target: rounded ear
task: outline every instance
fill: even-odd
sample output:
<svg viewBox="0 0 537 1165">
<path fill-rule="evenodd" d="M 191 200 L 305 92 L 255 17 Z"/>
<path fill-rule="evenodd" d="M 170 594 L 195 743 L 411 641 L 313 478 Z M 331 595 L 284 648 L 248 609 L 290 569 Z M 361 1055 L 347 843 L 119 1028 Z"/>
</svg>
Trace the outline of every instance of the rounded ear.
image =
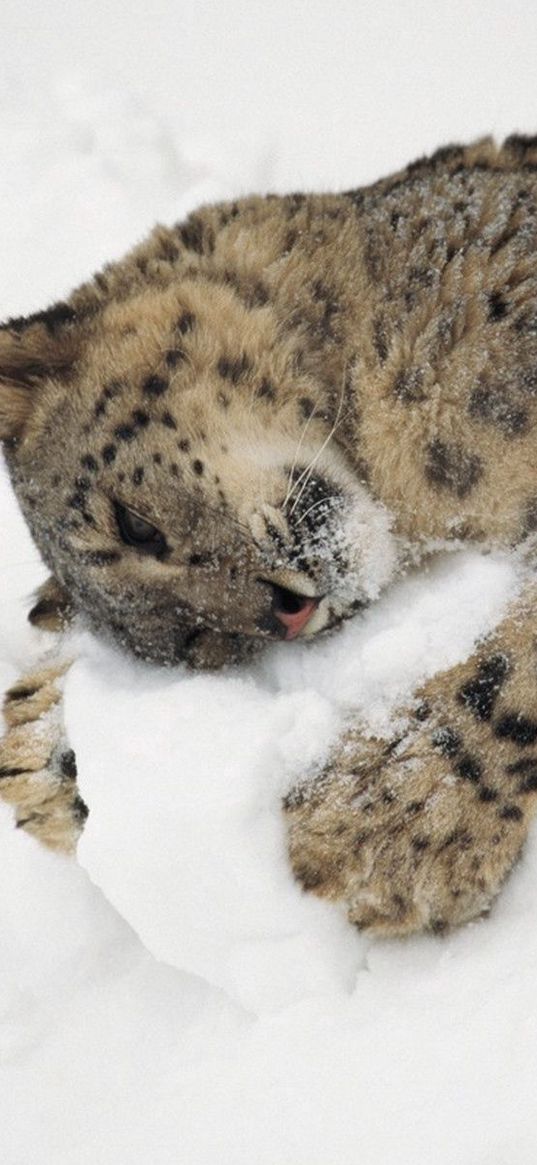
<svg viewBox="0 0 537 1165">
<path fill-rule="evenodd" d="M 59 303 L 46 310 L 24 318 L 12 319 L 0 326 L 0 441 L 14 442 L 20 439 L 27 421 L 32 412 L 40 386 L 46 379 L 65 376 L 74 363 L 79 349 L 80 337 L 77 314 L 68 304 Z"/>
<path fill-rule="evenodd" d="M 34 602 L 28 618 L 32 625 L 44 630 L 55 631 L 62 631 L 73 617 L 74 609 L 68 594 L 52 575 L 40 586 L 34 596 Z"/>
</svg>

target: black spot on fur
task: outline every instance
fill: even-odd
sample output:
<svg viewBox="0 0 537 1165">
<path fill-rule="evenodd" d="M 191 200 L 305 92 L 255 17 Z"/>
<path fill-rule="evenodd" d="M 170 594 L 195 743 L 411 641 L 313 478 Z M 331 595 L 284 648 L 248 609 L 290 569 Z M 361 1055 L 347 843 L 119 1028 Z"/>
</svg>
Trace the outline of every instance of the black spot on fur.
<svg viewBox="0 0 537 1165">
<path fill-rule="evenodd" d="M 524 158 L 525 154 L 530 151 L 532 152 L 537 149 L 537 135 L 530 135 L 512 134 L 506 138 L 503 144 L 503 148 L 510 153 L 520 161 Z"/>
<path fill-rule="evenodd" d="M 161 422 L 168 428 L 173 430 L 177 430 L 177 424 L 174 418 L 168 410 L 162 414 L 161 418 Z"/>
<path fill-rule="evenodd" d="M 192 463 L 192 468 L 195 474 L 199 476 L 203 475 L 204 471 L 204 466 L 202 461 L 196 458 Z"/>
<path fill-rule="evenodd" d="M 481 778 L 483 770 L 481 763 L 477 758 L 468 753 L 464 753 L 456 765 L 456 771 L 463 779 L 477 783 Z"/>
<path fill-rule="evenodd" d="M 483 473 L 483 467 L 479 457 L 458 444 L 445 442 L 439 439 L 430 443 L 427 449 L 428 458 L 425 469 L 427 479 L 435 486 L 449 491 L 461 499 L 469 494 L 480 479 Z"/>
<path fill-rule="evenodd" d="M 415 403 L 424 399 L 424 394 L 422 389 L 423 377 L 423 371 L 420 367 L 408 370 L 403 370 L 398 373 L 393 384 L 393 391 L 395 396 L 401 401 L 406 404 Z"/>
<path fill-rule="evenodd" d="M 506 772 L 509 774 L 522 775 L 535 774 L 537 777 L 537 757 L 534 756 L 530 757 L 525 757 L 511 763 L 506 766 Z"/>
<path fill-rule="evenodd" d="M 429 266 L 423 265 L 417 265 L 410 268 L 408 275 L 409 283 L 415 287 L 428 288 L 432 286 L 435 281 L 436 275 L 435 269 Z M 425 220 L 421 225 L 421 230 L 425 229 L 428 224 Z"/>
<path fill-rule="evenodd" d="M 447 922 L 443 919 L 439 918 L 436 918 L 431 920 L 429 924 L 428 929 L 434 934 L 438 935 L 446 932 L 448 928 Z"/>
<path fill-rule="evenodd" d="M 261 281 L 255 281 L 251 286 L 247 287 L 244 294 L 244 298 L 246 305 L 253 308 L 257 307 L 261 307 L 268 303 L 270 298 L 269 291 Z"/>
<path fill-rule="evenodd" d="M 324 884 L 325 877 L 320 869 L 308 864 L 309 865 L 294 866 L 294 872 L 295 876 L 305 890 L 312 890 L 318 888 Z"/>
<path fill-rule="evenodd" d="M 520 821 L 523 817 L 523 812 L 520 807 L 513 804 L 507 804 L 499 810 L 499 817 L 504 820 Z"/>
<path fill-rule="evenodd" d="M 200 217 L 196 215 L 191 215 L 185 224 L 179 230 L 179 235 L 183 244 L 187 249 L 191 250 L 200 255 L 203 253 L 205 239 L 203 223 Z"/>
<path fill-rule="evenodd" d="M 357 189 L 344 191 L 344 197 L 349 200 L 357 211 L 361 211 L 363 208 L 365 197 L 363 190 Z"/>
<path fill-rule="evenodd" d="M 430 839 L 423 837 L 417 837 L 412 840 L 412 845 L 413 849 L 417 852 L 421 852 L 429 848 L 430 844 Z"/>
<path fill-rule="evenodd" d="M 424 722 L 430 717 L 432 709 L 429 703 L 425 700 L 422 700 L 417 706 L 414 711 L 414 715 L 416 719 L 420 722 Z"/>
<path fill-rule="evenodd" d="M 108 465 L 112 464 L 115 460 L 117 453 L 117 447 L 113 444 L 108 444 L 103 447 L 102 452 L 102 456 L 104 463 Z"/>
<path fill-rule="evenodd" d="M 297 241 L 299 236 L 297 231 L 291 228 L 286 234 L 283 246 L 282 253 L 285 256 L 291 252 L 295 245 Z"/>
<path fill-rule="evenodd" d="M 133 422 L 141 428 L 145 428 L 149 425 L 150 421 L 150 417 L 145 411 L 137 409 L 132 414 L 132 418 Z"/>
<path fill-rule="evenodd" d="M 85 468 L 91 472 L 98 472 L 98 463 L 94 456 L 90 454 L 86 454 L 81 459 L 81 465 Z"/>
<path fill-rule="evenodd" d="M 218 362 L 217 368 L 219 374 L 222 378 L 230 380 L 234 384 L 238 383 L 251 368 L 251 364 L 244 352 L 238 359 L 232 360 L 222 357 Z"/>
<path fill-rule="evenodd" d="M 195 322 L 195 317 L 193 313 L 185 310 L 182 314 L 177 324 L 177 328 L 180 334 L 184 335 L 193 330 Z"/>
<path fill-rule="evenodd" d="M 76 311 L 65 302 L 59 301 L 47 309 L 34 313 L 25 317 L 10 318 L 0 326 L 0 330 L 8 330 L 20 334 L 36 324 L 42 324 L 52 336 L 60 329 L 66 325 L 77 322 L 78 317 Z"/>
<path fill-rule="evenodd" d="M 398 918 L 404 918 L 408 909 L 408 904 L 404 897 L 400 894 L 397 893 L 392 895 L 392 905 L 394 909 L 395 915 Z"/>
<path fill-rule="evenodd" d="M 144 476 L 144 468 L 141 466 L 137 466 L 134 470 L 132 474 L 132 481 L 135 486 L 140 485 L 143 480 Z"/>
<path fill-rule="evenodd" d="M 457 143 L 452 143 L 439 148 L 431 155 L 430 159 L 422 159 L 421 163 L 429 161 L 430 165 L 434 168 L 447 165 L 452 166 L 463 161 L 464 153 L 464 147 Z"/>
<path fill-rule="evenodd" d="M 308 397 L 301 397 L 298 402 L 302 416 L 305 420 L 310 418 L 315 411 L 315 403 Z"/>
<path fill-rule="evenodd" d="M 82 824 L 86 821 L 89 815 L 89 810 L 86 804 L 80 795 L 78 793 L 73 800 L 72 807 L 72 811 L 73 817 L 77 823 Z"/>
<path fill-rule="evenodd" d="M 486 721 L 491 719 L 495 702 L 509 671 L 508 659 L 502 654 L 498 653 L 481 662 L 478 667 L 478 672 L 472 679 L 462 686 L 457 696 L 458 702 L 464 705 L 478 720 Z"/>
<path fill-rule="evenodd" d="M 165 362 L 169 368 L 176 368 L 185 358 L 185 353 L 182 349 L 177 348 L 166 351 Z"/>
<path fill-rule="evenodd" d="M 103 397 L 108 401 L 113 399 L 122 394 L 123 387 L 119 381 L 111 381 L 103 390 Z"/>
<path fill-rule="evenodd" d="M 406 804 L 406 811 L 409 815 L 414 816 L 422 811 L 426 803 L 422 800 L 414 800 Z"/>
<path fill-rule="evenodd" d="M 169 262 L 175 262 L 179 257 L 180 253 L 179 249 L 171 238 L 164 238 L 160 240 L 157 253 L 159 259 Z"/>
<path fill-rule="evenodd" d="M 289 217 L 294 217 L 303 206 L 306 200 L 305 194 L 301 192 L 296 192 L 286 195 L 284 200 L 287 213 Z"/>
<path fill-rule="evenodd" d="M 191 554 L 188 561 L 191 566 L 204 566 L 215 565 L 216 561 L 214 554 L 211 552 L 207 551 L 205 552 L 195 552 Z"/>
<path fill-rule="evenodd" d="M 181 451 L 186 453 L 190 451 L 190 441 L 185 438 L 177 441 L 178 447 Z"/>
<path fill-rule="evenodd" d="M 503 318 L 508 314 L 509 306 L 509 302 L 504 298 L 500 292 L 495 291 L 488 295 L 488 321 L 495 322 Z"/>
<path fill-rule="evenodd" d="M 524 434 L 528 428 L 529 419 L 527 409 L 514 405 L 512 394 L 508 389 L 498 385 L 489 385 L 484 383 L 477 386 L 472 392 L 469 403 L 469 411 L 471 416 L 487 423 L 496 425 L 508 437 Z"/>
<path fill-rule="evenodd" d="M 5 699 L 6 704 L 22 700 L 28 699 L 35 695 L 39 690 L 39 686 L 25 684 L 21 683 L 10 688 L 6 694 Z"/>
<path fill-rule="evenodd" d="M 75 780 L 77 776 L 77 768 L 75 754 L 71 748 L 61 754 L 59 762 L 61 774 L 71 780 Z"/>
<path fill-rule="evenodd" d="M 378 315 L 373 322 L 373 345 L 381 363 L 385 361 L 388 355 L 389 350 L 385 325 L 384 319 Z"/>
<path fill-rule="evenodd" d="M 117 426 L 114 430 L 114 435 L 118 441 L 129 442 L 133 440 L 136 436 L 136 432 L 133 427 L 125 424 Z"/>
<path fill-rule="evenodd" d="M 518 788 L 518 792 L 522 793 L 537 792 L 537 758 L 533 757 L 527 757 L 506 766 L 506 773 L 510 776 L 516 776 L 521 778 Z"/>
<path fill-rule="evenodd" d="M 460 750 L 462 743 L 460 735 L 452 728 L 446 725 L 441 727 L 434 731 L 431 739 L 434 747 L 439 749 L 442 754 L 450 757 L 456 755 Z"/>
<path fill-rule="evenodd" d="M 264 377 L 256 391 L 256 396 L 263 398 L 271 402 L 276 399 L 276 391 L 273 385 L 267 378 Z"/>
<path fill-rule="evenodd" d="M 308 330 L 315 336 L 319 337 L 323 340 L 333 339 L 335 335 L 334 326 L 335 317 L 340 313 L 341 308 L 333 290 L 321 280 L 316 280 L 312 286 L 312 295 L 314 300 L 322 305 L 322 315 L 314 321 Z"/>
<path fill-rule="evenodd" d="M 483 802 L 492 802 L 498 799 L 498 791 L 490 786 L 481 786 L 479 792 L 479 799 Z"/>
<path fill-rule="evenodd" d="M 86 503 L 85 496 L 81 493 L 75 492 L 67 498 L 67 503 L 70 508 L 76 509 L 81 512 L 85 509 Z"/>
<path fill-rule="evenodd" d="M 156 375 L 151 375 L 144 380 L 142 387 L 143 393 L 151 397 L 158 397 L 164 394 L 168 388 L 168 382 L 164 379 Z"/>
<path fill-rule="evenodd" d="M 162 462 L 162 455 L 158 452 L 156 452 L 152 454 L 152 456 L 153 462 L 159 466 Z"/>
<path fill-rule="evenodd" d="M 534 743 L 537 739 L 537 722 L 525 716 L 519 712 L 508 712 L 495 724 L 494 731 L 496 736 L 503 739 L 508 739 L 520 747 L 525 747 Z"/>
<path fill-rule="evenodd" d="M 537 792 L 537 772 L 532 773 L 528 773 L 523 779 L 518 786 L 518 792 L 522 794 Z"/>
</svg>

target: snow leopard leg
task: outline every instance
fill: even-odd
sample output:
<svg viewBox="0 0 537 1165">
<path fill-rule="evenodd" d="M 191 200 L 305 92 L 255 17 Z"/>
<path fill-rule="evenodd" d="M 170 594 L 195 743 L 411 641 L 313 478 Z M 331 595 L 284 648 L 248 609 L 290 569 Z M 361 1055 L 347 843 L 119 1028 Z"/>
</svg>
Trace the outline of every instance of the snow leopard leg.
<svg viewBox="0 0 537 1165">
<path fill-rule="evenodd" d="M 32 834 L 49 848 L 67 853 L 74 852 L 88 812 L 77 788 L 75 756 L 65 737 L 62 708 L 63 679 L 72 661 L 63 659 L 56 655 L 21 677 L 6 693 L 3 709 L 6 731 L 0 742 L 0 797 L 13 807 L 17 826 Z"/>
<path fill-rule="evenodd" d="M 426 928 L 438 932 L 487 912 L 518 856 L 537 810 L 537 584 L 531 584 L 490 637 L 481 642 L 467 661 L 433 677 L 417 694 L 415 702 L 402 711 L 398 730 L 390 740 L 367 739 L 358 727 L 350 727 L 317 779 L 294 790 L 286 800 L 292 867 L 305 889 L 346 904 L 350 920 L 361 928 L 396 936 Z"/>
</svg>

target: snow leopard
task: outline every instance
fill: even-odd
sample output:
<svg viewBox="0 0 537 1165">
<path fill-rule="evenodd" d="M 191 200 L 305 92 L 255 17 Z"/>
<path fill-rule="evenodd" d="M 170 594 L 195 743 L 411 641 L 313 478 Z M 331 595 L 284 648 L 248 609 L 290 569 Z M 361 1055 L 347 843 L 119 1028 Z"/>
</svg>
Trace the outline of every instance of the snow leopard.
<svg viewBox="0 0 537 1165">
<path fill-rule="evenodd" d="M 293 644 L 328 634 L 369 605 L 406 569 L 424 564 L 442 545 L 500 549 L 523 563 L 523 588 L 493 632 L 475 644 L 471 658 L 429 679 L 399 710 L 389 739 L 370 737 L 351 719 L 319 773 L 300 781 L 283 802 L 292 872 L 305 891 L 344 905 L 351 924 L 382 935 L 439 932 L 487 913 L 520 853 L 537 805 L 537 225 L 537 138 L 513 134 L 500 147 L 490 139 L 446 147 L 371 185 L 335 193 L 266 194 L 205 206 L 171 227 L 157 226 L 145 241 L 50 308 L 5 322 L 0 329 L 0 435 L 16 498 L 50 575 L 31 605 L 30 622 L 58 634 L 75 619 L 131 654 L 166 667 L 221 668 L 247 659 L 277 639 Z M 66 660 L 50 659 L 12 685 L 5 698 L 6 733 L 0 745 L 0 795 L 13 805 L 17 823 L 52 848 L 73 852 L 88 811 L 78 791 L 75 755 L 62 734 L 61 692 Z"/>
</svg>

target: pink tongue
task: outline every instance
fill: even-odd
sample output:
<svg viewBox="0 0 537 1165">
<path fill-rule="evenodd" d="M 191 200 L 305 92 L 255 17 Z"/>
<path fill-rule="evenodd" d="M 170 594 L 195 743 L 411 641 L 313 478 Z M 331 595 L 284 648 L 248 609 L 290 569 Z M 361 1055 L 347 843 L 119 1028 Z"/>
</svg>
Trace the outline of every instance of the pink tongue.
<svg viewBox="0 0 537 1165">
<path fill-rule="evenodd" d="M 279 610 L 275 613 L 278 619 L 287 629 L 285 639 L 290 640 L 298 636 L 302 629 L 306 625 L 318 606 L 318 602 L 314 599 L 304 601 L 303 605 L 298 612 L 289 613 Z"/>
</svg>

